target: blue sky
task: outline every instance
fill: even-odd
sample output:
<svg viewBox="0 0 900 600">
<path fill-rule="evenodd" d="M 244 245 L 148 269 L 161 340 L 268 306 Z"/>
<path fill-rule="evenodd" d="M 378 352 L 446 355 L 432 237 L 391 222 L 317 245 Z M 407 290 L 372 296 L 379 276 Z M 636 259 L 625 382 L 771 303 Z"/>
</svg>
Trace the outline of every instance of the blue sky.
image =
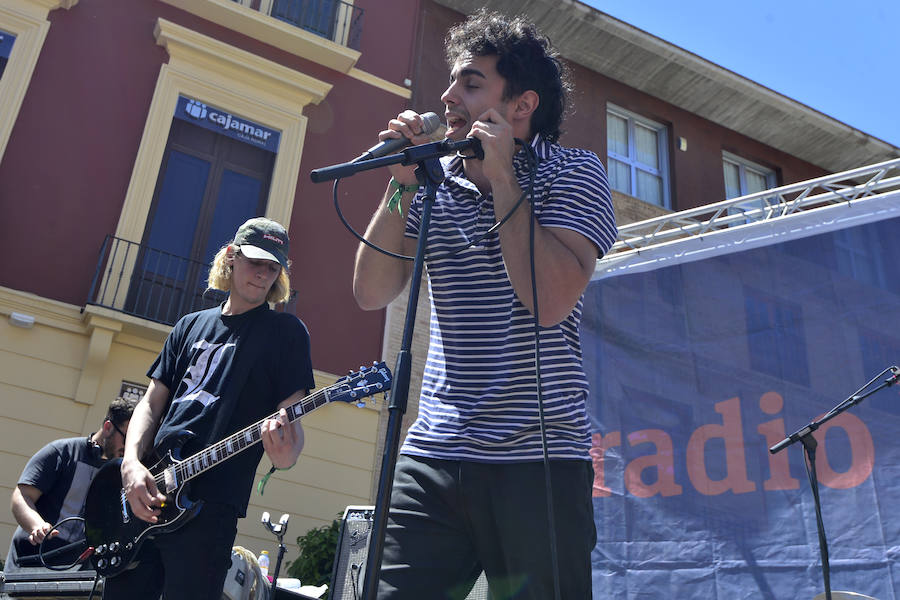
<svg viewBox="0 0 900 600">
<path fill-rule="evenodd" d="M 832 0 L 755 0 L 751 2 L 728 2 L 704 0 L 581 0 L 608 14 L 663 39 L 888 143 L 900 145 L 900 0 L 855 0 L 851 3 Z"/>
</svg>

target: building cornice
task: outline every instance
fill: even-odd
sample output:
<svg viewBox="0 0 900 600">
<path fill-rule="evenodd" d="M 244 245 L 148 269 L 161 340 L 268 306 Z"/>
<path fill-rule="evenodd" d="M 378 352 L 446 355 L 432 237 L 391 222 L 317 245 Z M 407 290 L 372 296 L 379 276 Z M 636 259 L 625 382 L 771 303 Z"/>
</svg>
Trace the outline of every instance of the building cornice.
<svg viewBox="0 0 900 600">
<path fill-rule="evenodd" d="M 575 0 L 434 0 L 439 4 L 467 15 L 482 7 L 509 14 L 525 14 L 551 39 L 565 58 L 594 71 L 717 124 L 832 172 L 837 172 L 900 157 L 899 148 L 648 33 Z"/>
</svg>

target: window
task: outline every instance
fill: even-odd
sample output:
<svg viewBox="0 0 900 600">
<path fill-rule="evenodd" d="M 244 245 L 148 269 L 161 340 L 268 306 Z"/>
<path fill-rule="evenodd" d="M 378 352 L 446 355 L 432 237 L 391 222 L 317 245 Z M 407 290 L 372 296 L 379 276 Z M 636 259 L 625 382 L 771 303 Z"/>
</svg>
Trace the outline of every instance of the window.
<svg viewBox="0 0 900 600">
<path fill-rule="evenodd" d="M 168 306 L 183 301 L 189 307 L 193 297 L 190 285 L 204 275 L 193 261 L 204 262 L 208 246 L 216 246 L 233 234 L 247 204 L 256 207 L 252 211 L 282 223 L 289 223 L 294 202 L 307 120 L 302 111 L 307 104 L 320 102 L 332 87 L 306 74 L 272 62 L 161 18 L 157 20 L 154 32 L 158 44 L 168 49 L 169 61 L 162 66 L 118 224 L 107 251 L 120 253 L 99 274 L 89 302 L 119 311 L 159 315 L 151 319 L 163 321 L 179 309 Z M 193 226 L 180 238 L 184 243 L 179 249 L 170 232 L 184 223 L 165 221 L 169 208 L 188 210 L 189 206 L 178 206 L 179 192 L 189 193 L 202 227 Z M 133 250 L 138 245 L 165 245 L 169 254 L 188 248 L 183 270 L 176 269 L 174 259 L 168 272 Z M 157 308 L 138 306 L 131 289 L 154 273 L 164 273 L 154 292 L 161 301 Z M 169 134 L 184 125 L 172 125 L 179 120 L 205 130 L 193 139 L 178 138 L 185 144 L 177 144 Z M 233 160 L 245 145 L 259 158 L 277 151 L 277 159 L 266 165 L 246 156 Z M 227 131 L 228 143 L 220 140 L 221 147 L 206 145 L 206 152 L 196 152 L 203 136 L 217 138 Z M 222 201 L 236 210 L 218 211 Z M 258 191 L 262 204 L 251 201 Z M 176 298 L 175 289 L 182 289 L 182 299 Z M 127 255 L 122 248 L 133 248 Z"/>
<path fill-rule="evenodd" d="M 338 5 L 338 0 L 274 0 L 271 11 L 271 16 L 293 24 L 299 27 L 328 39 L 333 39 Z"/>
<path fill-rule="evenodd" d="M 773 170 L 751 162 L 723 151 L 723 167 L 726 195 L 726 199 L 736 198 L 760 192 L 775 187 L 776 183 L 776 176 Z M 728 209 L 730 214 L 743 213 L 765 207 L 766 203 L 764 197 L 756 201 Z M 746 218 L 745 222 L 760 220 L 766 215 L 761 214 Z"/>
<path fill-rule="evenodd" d="M 15 38 L 15 36 L 10 33 L 0 30 L 0 78 L 2 78 L 5 69 L 12 49 Z"/>
<path fill-rule="evenodd" d="M 610 184 L 613 189 L 638 198 L 649 203 L 666 208 L 672 208 L 669 196 L 667 133 L 665 126 L 621 109 L 610 107 L 607 112 L 608 167 Z"/>
<path fill-rule="evenodd" d="M 70 8 L 78 0 L 1 0 L 0 5 L 0 160 L 1 160 L 30 82 L 50 26 L 48 18 L 49 11 L 60 8 Z"/>
<path fill-rule="evenodd" d="M 196 112 L 196 119 L 177 118 L 173 121 L 144 236 L 125 312 L 163 323 L 173 323 L 183 314 L 217 304 L 221 299 L 216 295 L 208 296 L 204 293 L 210 264 L 217 251 L 247 218 L 265 214 L 268 193 L 276 153 L 243 139 L 244 135 L 230 133 L 240 130 L 230 127 L 221 133 L 205 126 L 213 117 L 251 129 L 255 124 L 193 100 L 181 97 L 176 117 Z M 260 127 L 254 129 L 265 134 Z"/>
</svg>

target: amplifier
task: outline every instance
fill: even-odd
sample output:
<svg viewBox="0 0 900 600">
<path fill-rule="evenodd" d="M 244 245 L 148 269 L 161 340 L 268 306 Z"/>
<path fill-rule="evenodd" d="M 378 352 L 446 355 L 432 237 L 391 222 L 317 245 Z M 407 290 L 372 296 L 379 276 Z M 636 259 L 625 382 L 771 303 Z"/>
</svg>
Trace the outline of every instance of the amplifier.
<svg viewBox="0 0 900 600">
<path fill-rule="evenodd" d="M 95 571 L 91 570 L 69 571 L 54 571 L 37 567 L 28 567 L 0 573 L 0 599 L 10 598 L 47 600 L 56 598 L 79 599 L 87 599 L 94 584 Z M 94 598 L 98 599 L 102 596 L 103 582 L 101 577 L 94 593 Z"/>
<path fill-rule="evenodd" d="M 362 594 L 370 537 L 373 528 L 374 506 L 347 506 L 344 512 L 338 539 L 329 597 L 332 600 L 360 600 Z M 465 600 L 489 600 L 487 581 L 483 572 Z"/>
</svg>

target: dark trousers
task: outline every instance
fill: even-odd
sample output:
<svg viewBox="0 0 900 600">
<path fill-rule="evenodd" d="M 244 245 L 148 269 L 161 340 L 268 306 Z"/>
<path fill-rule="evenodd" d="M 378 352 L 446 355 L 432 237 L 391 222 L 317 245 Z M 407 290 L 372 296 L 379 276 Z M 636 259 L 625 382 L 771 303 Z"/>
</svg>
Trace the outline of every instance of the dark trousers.
<svg viewBox="0 0 900 600">
<path fill-rule="evenodd" d="M 158 536 L 145 542 L 138 553 L 138 566 L 105 580 L 103 600 L 158 600 L 162 593 L 165 600 L 221 600 L 224 580 L 231 563 L 231 551 L 237 530 L 237 515 L 234 507 L 218 504 L 206 504 L 196 516 L 181 528 Z"/>
<path fill-rule="evenodd" d="M 554 590 L 543 463 L 490 464 L 439 460 L 400 456 L 397 463 L 379 585 L 378 600 L 423 599 L 463 599 L 483 569 L 487 575 L 491 596 L 495 600 L 553 600 Z M 551 472 L 561 592 L 564 600 L 591 599 L 591 552 L 597 540 L 591 498 L 593 471 L 589 461 L 551 460 Z"/>
</svg>

